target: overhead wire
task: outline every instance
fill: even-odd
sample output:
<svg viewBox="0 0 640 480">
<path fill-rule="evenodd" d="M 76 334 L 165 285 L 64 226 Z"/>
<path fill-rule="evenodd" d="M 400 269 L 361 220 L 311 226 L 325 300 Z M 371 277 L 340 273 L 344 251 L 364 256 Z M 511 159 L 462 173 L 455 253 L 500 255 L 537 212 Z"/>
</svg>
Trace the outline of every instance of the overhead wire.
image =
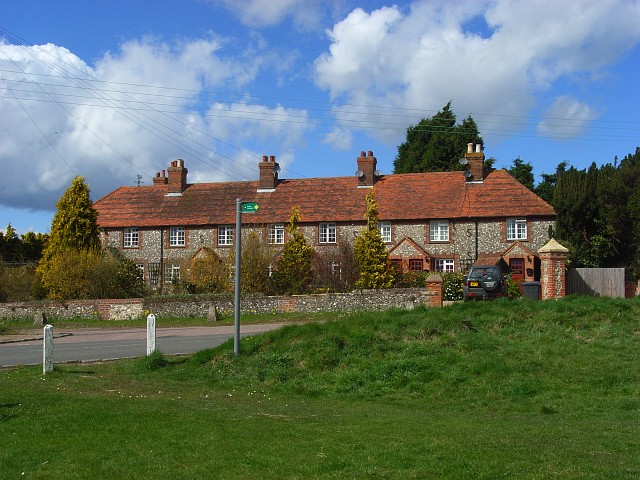
<svg viewBox="0 0 640 480">
<path fill-rule="evenodd" d="M 60 58 L 52 62 L 35 53 L 23 40 L 0 27 L 6 37 L 15 39 L 9 44 L 22 48 L 56 74 L 26 73 L 14 62 L 17 70 L 0 69 L 2 73 L 20 74 L 29 79 L 1 77 L 10 93 L 8 97 L 18 101 L 52 102 L 58 105 L 81 125 L 107 145 L 123 159 L 132 164 L 126 157 L 77 118 L 63 105 L 74 105 L 98 108 L 110 108 L 158 138 L 193 155 L 196 159 L 232 178 L 243 178 L 209 156 L 199 151 L 198 147 L 226 159 L 244 169 L 246 165 L 191 138 L 186 144 L 183 133 L 147 114 L 151 112 L 253 158 L 261 158 L 255 154 L 212 135 L 178 119 L 175 115 L 191 115 L 194 113 L 183 110 L 165 110 L 176 105 L 169 100 L 200 103 L 207 101 L 220 103 L 219 97 L 223 96 L 241 99 L 234 104 L 226 104 L 222 107 L 209 106 L 206 112 L 199 111 L 198 116 L 204 118 L 229 118 L 254 122 L 276 122 L 296 124 L 330 126 L 348 129 L 404 131 L 417 112 L 422 115 L 436 111 L 423 109 L 349 103 L 341 103 L 339 107 L 309 108 L 299 114 L 291 111 L 279 112 L 274 109 L 256 112 L 246 100 L 255 99 L 323 106 L 328 103 L 315 100 L 251 95 L 101 80 L 75 66 L 62 61 L 72 72 L 60 66 Z M 475 113 L 476 118 L 486 118 L 487 124 L 496 125 L 482 130 L 483 135 L 527 137 L 540 137 L 540 133 L 527 133 L 526 129 L 536 127 L 533 117 L 497 114 Z M 639 121 L 589 121 L 590 140 L 627 141 L 637 138 Z M 541 119 L 552 129 L 574 129 L 582 126 L 583 120 L 549 117 Z M 427 127 L 411 125 L 414 129 L 425 133 L 443 131 L 433 126 Z M 35 81 L 34 76 L 65 80 L 66 84 Z M 15 83 L 34 84 L 39 91 L 15 88 Z M 154 89 L 164 93 L 134 92 L 135 88 Z M 555 138 L 563 134 L 558 130 L 542 135 Z M 59 89 L 78 89 L 76 93 L 61 93 Z M 516 128 L 499 129 L 494 126 L 505 124 Z M 73 70 L 89 78 L 83 78 L 73 74 Z M 77 98 L 78 102 L 69 101 L 68 98 Z M 143 101 L 138 97 L 153 97 Z M 456 134 L 465 134 L 458 128 Z M 42 93 L 45 97 L 33 98 Z M 15 82 L 11 89 L 8 82 Z M 399 123 L 393 119 L 405 119 Z M 243 111 L 242 105 L 250 107 Z"/>
</svg>

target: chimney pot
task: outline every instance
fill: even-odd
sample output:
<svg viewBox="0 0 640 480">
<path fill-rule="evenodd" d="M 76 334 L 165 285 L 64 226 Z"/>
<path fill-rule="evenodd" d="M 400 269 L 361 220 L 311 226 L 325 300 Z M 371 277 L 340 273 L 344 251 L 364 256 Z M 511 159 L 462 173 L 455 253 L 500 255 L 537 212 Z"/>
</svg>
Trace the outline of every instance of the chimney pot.
<svg viewBox="0 0 640 480">
<path fill-rule="evenodd" d="M 358 187 L 369 187 L 373 186 L 376 180 L 376 175 L 375 175 L 377 164 L 377 159 L 373 155 L 373 151 L 367 151 L 368 155 L 366 157 L 364 151 L 361 151 L 360 157 L 357 160 L 358 170 L 364 174 L 358 177 Z"/>
<path fill-rule="evenodd" d="M 482 152 L 482 144 L 477 144 L 476 147 L 476 153 L 478 153 Z"/>
<path fill-rule="evenodd" d="M 271 190 L 277 188 L 279 167 L 276 161 L 276 157 L 272 155 L 268 156 L 264 155 L 263 160 L 259 165 L 259 184 L 258 186 L 259 190 Z"/>
<path fill-rule="evenodd" d="M 467 153 L 473 153 L 473 148 L 474 144 L 470 142 L 470 143 L 467 144 Z"/>
<path fill-rule="evenodd" d="M 165 170 L 162 170 L 162 175 L 160 176 L 165 177 L 166 175 L 165 174 Z"/>
</svg>

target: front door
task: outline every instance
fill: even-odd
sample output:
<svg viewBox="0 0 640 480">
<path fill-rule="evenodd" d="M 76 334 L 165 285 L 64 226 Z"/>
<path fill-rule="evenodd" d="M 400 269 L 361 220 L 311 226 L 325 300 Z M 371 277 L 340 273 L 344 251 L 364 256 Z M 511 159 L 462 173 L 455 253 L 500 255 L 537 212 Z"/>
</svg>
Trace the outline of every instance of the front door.
<svg viewBox="0 0 640 480">
<path fill-rule="evenodd" d="M 524 259 L 520 258 L 510 258 L 509 261 L 509 267 L 512 273 L 512 279 L 519 284 L 523 282 L 525 278 L 524 271 Z"/>
</svg>

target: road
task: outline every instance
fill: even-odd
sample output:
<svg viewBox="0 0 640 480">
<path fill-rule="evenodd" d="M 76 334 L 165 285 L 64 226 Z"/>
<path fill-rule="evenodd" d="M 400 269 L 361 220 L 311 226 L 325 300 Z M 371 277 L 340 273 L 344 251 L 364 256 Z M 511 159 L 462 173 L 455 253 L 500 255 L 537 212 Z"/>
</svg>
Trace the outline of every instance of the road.
<svg viewBox="0 0 640 480">
<path fill-rule="evenodd" d="M 81 329 L 73 331 L 56 331 L 54 326 L 54 363 L 73 362 L 85 362 L 146 356 L 146 328 L 129 329 Z M 208 327 L 160 328 L 156 329 L 156 348 L 165 354 L 187 354 L 214 347 L 233 337 L 234 326 Z M 31 340 L 9 343 L 0 343 L 0 367 L 42 364 L 43 347 L 42 334 Z M 282 322 L 273 324 L 241 325 L 241 337 L 276 329 L 284 325 Z"/>
</svg>

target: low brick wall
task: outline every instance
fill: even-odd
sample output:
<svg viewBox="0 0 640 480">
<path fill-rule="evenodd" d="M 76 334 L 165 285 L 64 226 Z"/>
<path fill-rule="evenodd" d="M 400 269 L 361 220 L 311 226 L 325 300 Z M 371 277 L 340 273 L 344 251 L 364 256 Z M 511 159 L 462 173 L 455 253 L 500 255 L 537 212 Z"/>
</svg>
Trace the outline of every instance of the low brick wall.
<svg viewBox="0 0 640 480">
<path fill-rule="evenodd" d="M 36 318 L 44 313 L 48 319 L 95 318 L 114 320 L 125 320 L 143 317 L 150 313 L 165 317 L 208 317 L 215 308 L 221 315 L 231 315 L 234 311 L 234 302 L 233 295 L 212 295 L 187 298 L 179 297 L 160 297 L 152 299 L 110 299 L 55 302 L 50 301 L 0 304 L 0 319 L 13 319 Z M 442 291 L 432 287 L 428 289 L 361 290 L 348 293 L 336 293 L 309 295 L 277 296 L 246 295 L 241 298 L 241 313 L 270 313 L 299 312 L 304 313 L 354 311 L 379 311 L 391 308 L 412 308 L 418 305 L 436 306 L 442 302 Z"/>
</svg>

